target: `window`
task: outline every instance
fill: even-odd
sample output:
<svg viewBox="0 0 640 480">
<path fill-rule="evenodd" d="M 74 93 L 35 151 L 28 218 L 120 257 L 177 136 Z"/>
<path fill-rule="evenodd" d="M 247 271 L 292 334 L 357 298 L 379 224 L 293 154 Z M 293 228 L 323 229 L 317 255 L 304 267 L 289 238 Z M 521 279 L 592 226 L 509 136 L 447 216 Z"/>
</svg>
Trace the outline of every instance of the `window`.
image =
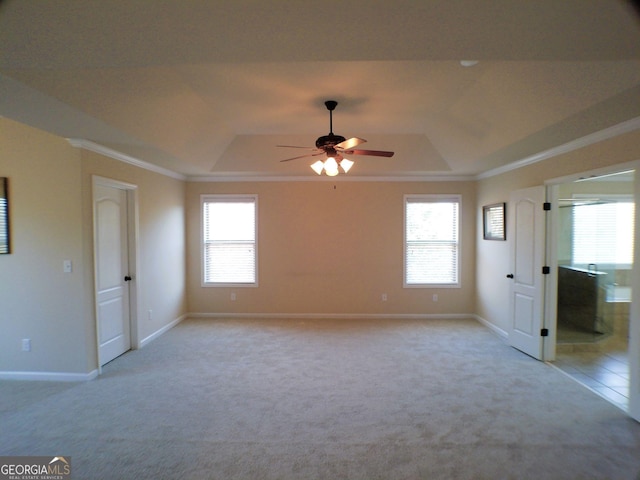
<svg viewBox="0 0 640 480">
<path fill-rule="evenodd" d="M 405 258 L 404 267 L 405 277 L 404 281 L 405 287 L 435 286 L 442 287 L 459 287 L 459 217 L 460 195 L 443 196 L 435 195 L 405 195 Z"/>
<path fill-rule="evenodd" d="M 7 178 L 0 177 L 0 254 L 6 254 L 10 253 L 9 225 L 8 198 L 7 186 L 8 182 Z"/>
<path fill-rule="evenodd" d="M 584 199 L 585 203 L 574 205 L 572 218 L 573 222 L 572 243 L 572 265 L 585 267 L 590 264 L 603 265 L 631 265 L 633 260 L 634 226 L 634 203 L 631 197 L 594 195 L 590 198 L 598 197 L 598 201 Z M 576 200 L 582 196 L 574 196 Z"/>
<path fill-rule="evenodd" d="M 256 286 L 257 282 L 257 195 L 204 195 L 202 200 L 203 254 L 203 285 L 226 285 L 231 284 Z"/>
</svg>

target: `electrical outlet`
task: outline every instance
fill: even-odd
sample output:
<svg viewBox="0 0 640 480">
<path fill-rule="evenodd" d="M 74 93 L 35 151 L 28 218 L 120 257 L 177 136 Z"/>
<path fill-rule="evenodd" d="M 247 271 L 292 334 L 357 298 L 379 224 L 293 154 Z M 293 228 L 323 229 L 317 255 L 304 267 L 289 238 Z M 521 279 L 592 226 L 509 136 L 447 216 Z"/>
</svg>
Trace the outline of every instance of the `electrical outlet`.
<svg viewBox="0 0 640 480">
<path fill-rule="evenodd" d="M 433 302 L 438 302 L 438 294 L 433 294 L 432 297 Z"/>
<path fill-rule="evenodd" d="M 383 301 L 387 301 L 388 297 L 386 293 L 383 293 L 381 296 L 381 300 Z"/>
<path fill-rule="evenodd" d="M 26 352 L 30 352 L 31 350 L 31 344 L 30 339 L 26 338 L 24 339 L 22 339 L 22 351 Z"/>
<path fill-rule="evenodd" d="M 66 273 L 71 273 L 72 271 L 72 261 L 70 260 L 64 260 L 63 263 L 63 272 Z"/>
<path fill-rule="evenodd" d="M 237 297 L 236 298 L 236 293 L 234 292 L 233 291 L 230 295 L 230 299 L 231 301 L 235 301 Z"/>
</svg>

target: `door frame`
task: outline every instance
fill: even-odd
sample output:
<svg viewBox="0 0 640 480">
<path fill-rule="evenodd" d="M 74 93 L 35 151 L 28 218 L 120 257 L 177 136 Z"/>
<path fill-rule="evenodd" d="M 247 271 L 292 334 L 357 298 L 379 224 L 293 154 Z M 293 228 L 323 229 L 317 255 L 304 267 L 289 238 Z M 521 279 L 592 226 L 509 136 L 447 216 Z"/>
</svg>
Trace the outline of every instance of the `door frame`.
<svg viewBox="0 0 640 480">
<path fill-rule="evenodd" d="M 98 374 L 102 374 L 102 365 L 100 359 L 97 293 L 98 289 L 96 245 L 97 231 L 94 190 L 96 185 L 104 186 L 122 190 L 126 193 L 127 225 L 127 242 L 129 273 L 133 280 L 129 284 L 129 319 L 131 350 L 140 349 L 139 323 L 138 319 L 143 318 L 139 314 L 139 290 L 140 286 L 139 277 L 139 253 L 138 248 L 139 228 L 138 205 L 138 186 L 109 178 L 92 175 L 92 187 L 93 243 L 93 255 L 94 313 L 96 356 Z"/>
<path fill-rule="evenodd" d="M 559 196 L 559 186 L 564 183 L 568 183 L 583 179 L 622 172 L 626 170 L 635 170 L 634 186 L 635 214 L 634 239 L 634 267 L 632 273 L 632 286 L 633 298 L 640 298 L 640 279 L 640 207 L 640 160 L 637 160 L 547 180 L 545 184 L 547 191 L 547 201 L 551 202 L 552 206 L 547 222 L 546 246 L 547 252 L 547 263 L 551 268 L 551 273 L 545 284 L 545 327 L 549 329 L 548 341 L 544 344 L 544 360 L 551 361 L 555 360 L 557 335 L 557 273 L 558 263 L 557 240 L 559 224 L 559 213 L 557 208 Z M 628 415 L 640 422 L 640 301 L 632 300 L 630 307 L 629 330 L 629 344 L 628 348 L 630 375 Z"/>
</svg>

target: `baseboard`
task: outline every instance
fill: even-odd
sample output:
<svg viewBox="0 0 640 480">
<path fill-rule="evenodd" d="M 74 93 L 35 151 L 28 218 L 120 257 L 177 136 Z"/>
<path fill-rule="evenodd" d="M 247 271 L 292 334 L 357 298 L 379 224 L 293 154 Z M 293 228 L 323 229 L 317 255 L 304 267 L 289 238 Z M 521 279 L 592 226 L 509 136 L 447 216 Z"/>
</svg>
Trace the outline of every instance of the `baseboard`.
<svg viewBox="0 0 640 480">
<path fill-rule="evenodd" d="M 508 332 L 498 327 L 494 324 L 490 322 L 478 315 L 473 314 L 473 318 L 474 318 L 499 336 L 505 339 L 509 338 L 508 337 Z"/>
<path fill-rule="evenodd" d="M 214 313 L 194 312 L 186 315 L 190 318 L 243 319 L 401 319 L 405 320 L 412 319 L 420 320 L 425 319 L 462 319 L 475 318 L 475 314 L 422 314 L 376 313 Z"/>
<path fill-rule="evenodd" d="M 87 373 L 52 372 L 31 372 L 23 371 L 14 372 L 0 371 L 0 380 L 16 380 L 39 381 L 73 382 L 81 382 L 95 379 L 98 375 L 98 371 L 97 369 Z"/>
<path fill-rule="evenodd" d="M 190 316 L 189 314 L 184 314 L 158 330 L 145 338 L 140 342 L 137 348 L 142 348 L 168 331 Z"/>
</svg>

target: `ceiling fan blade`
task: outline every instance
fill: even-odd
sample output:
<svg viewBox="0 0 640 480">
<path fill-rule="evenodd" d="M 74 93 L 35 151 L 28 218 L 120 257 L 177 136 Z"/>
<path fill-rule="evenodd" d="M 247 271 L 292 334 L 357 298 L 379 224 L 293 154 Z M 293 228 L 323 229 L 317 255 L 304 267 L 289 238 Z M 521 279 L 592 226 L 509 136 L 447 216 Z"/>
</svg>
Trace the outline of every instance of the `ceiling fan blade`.
<svg viewBox="0 0 640 480">
<path fill-rule="evenodd" d="M 343 154 L 348 155 L 367 155 L 371 156 L 390 157 L 394 156 L 394 152 L 387 151 L 367 150 L 349 150 L 347 151 L 342 151 Z"/>
<path fill-rule="evenodd" d="M 367 140 L 361 138 L 355 137 L 353 137 L 335 145 L 335 148 L 343 150 L 346 149 L 351 149 L 356 146 L 360 144 L 365 143 Z"/>
<path fill-rule="evenodd" d="M 286 162 L 294 160 L 308 157 L 312 157 L 325 154 L 323 153 L 325 152 L 321 152 L 317 153 L 314 153 L 303 155 L 285 159 L 284 160 L 280 160 L 280 162 Z"/>
<path fill-rule="evenodd" d="M 296 146 L 286 145 L 276 145 L 276 147 L 291 148 L 305 149 L 312 150 L 317 150 L 317 148 L 313 147 Z"/>
</svg>

